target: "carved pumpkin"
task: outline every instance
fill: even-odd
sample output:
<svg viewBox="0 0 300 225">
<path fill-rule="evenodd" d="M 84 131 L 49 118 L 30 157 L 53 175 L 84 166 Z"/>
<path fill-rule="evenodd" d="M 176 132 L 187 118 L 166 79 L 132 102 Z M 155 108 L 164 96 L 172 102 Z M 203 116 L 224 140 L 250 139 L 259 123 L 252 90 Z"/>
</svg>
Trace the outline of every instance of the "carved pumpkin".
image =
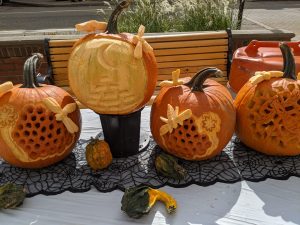
<svg viewBox="0 0 300 225">
<path fill-rule="evenodd" d="M 286 44 L 281 44 L 280 48 L 282 52 L 284 61 L 284 72 L 277 71 L 261 72 L 257 72 L 242 88 L 236 97 L 235 104 L 237 111 L 237 121 L 236 132 L 241 141 L 248 146 L 263 153 L 273 155 L 295 155 L 300 154 L 300 83 L 295 74 L 295 64 L 293 56 L 289 48 Z"/>
<path fill-rule="evenodd" d="M 218 154 L 226 145 L 230 140 L 233 134 L 235 125 L 235 111 L 232 97 L 226 88 L 212 79 L 206 79 L 210 76 L 215 75 L 220 75 L 221 71 L 215 68 L 206 68 L 195 75 L 192 79 L 182 80 L 178 80 L 180 71 L 178 70 L 173 72 L 173 81 L 163 81 L 161 84 L 162 88 L 154 101 L 151 111 L 151 119 L 150 124 L 153 137 L 159 146 L 166 151 L 178 157 L 190 160 L 201 160 L 210 158 Z"/>
<path fill-rule="evenodd" d="M 94 139 L 87 145 L 86 150 L 86 159 L 89 166 L 94 170 L 104 169 L 105 168 L 109 166 L 112 162 L 112 154 L 109 147 L 108 143 L 103 140 L 100 140 Z"/>
<path fill-rule="evenodd" d="M 9 163 L 15 166 L 30 168 L 40 168 L 57 162 L 66 157 L 71 151 L 79 137 L 81 125 L 81 118 L 79 109 L 71 96 L 64 90 L 55 86 L 49 85 L 41 85 L 37 83 L 35 78 L 36 72 L 36 66 L 42 56 L 38 53 L 26 60 L 24 67 L 24 84 L 14 86 L 10 81 L 0 85 L 0 156 Z"/>
<path fill-rule="evenodd" d="M 125 33 L 119 34 L 117 28 L 117 19 L 122 10 L 129 6 L 130 0 L 125 0 L 118 5 L 112 14 L 108 22 L 106 31 L 103 33 L 90 33 L 75 43 L 69 59 L 68 68 L 68 74 L 70 86 L 79 101 L 96 112 L 102 114 L 127 114 L 136 111 L 144 106 L 150 99 L 154 91 L 157 80 L 157 66 L 152 47 L 143 39 L 144 27 L 140 27 L 137 35 Z M 76 26 L 82 30 L 90 31 L 103 29 L 103 23 L 97 23 L 93 20 Z"/>
</svg>

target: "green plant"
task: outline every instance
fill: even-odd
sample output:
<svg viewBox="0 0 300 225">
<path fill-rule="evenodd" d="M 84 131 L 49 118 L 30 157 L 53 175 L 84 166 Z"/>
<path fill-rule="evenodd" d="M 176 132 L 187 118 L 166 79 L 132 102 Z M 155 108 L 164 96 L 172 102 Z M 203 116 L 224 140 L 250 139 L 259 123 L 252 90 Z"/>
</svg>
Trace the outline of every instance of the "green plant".
<svg viewBox="0 0 300 225">
<path fill-rule="evenodd" d="M 244 4 L 243 5 L 240 0 L 166 0 L 134 0 L 130 10 L 124 12 L 119 21 L 118 27 L 121 32 L 129 32 L 136 33 L 141 23 L 146 27 L 146 32 L 150 32 L 187 31 L 223 30 L 227 28 L 240 29 Z"/>
<path fill-rule="evenodd" d="M 186 2 L 183 6 L 184 12 L 182 15 L 182 18 L 180 18 L 181 23 L 178 23 L 177 31 L 188 31 L 211 30 L 220 30 L 228 28 L 237 29 L 237 22 L 236 17 L 237 11 L 235 7 L 237 2 L 234 0 L 230 0 L 226 1 L 222 0 L 197 0 L 196 3 L 189 5 Z"/>
<path fill-rule="evenodd" d="M 172 25 L 171 21 L 173 16 L 167 10 L 165 11 L 161 9 L 163 3 L 160 3 L 156 0 L 140 0 L 135 2 L 135 4 L 132 9 L 124 13 L 120 20 L 119 25 L 120 31 L 125 32 L 137 32 L 138 29 L 141 23 L 147 28 L 147 32 L 161 32 L 168 31 L 172 29 Z"/>
</svg>

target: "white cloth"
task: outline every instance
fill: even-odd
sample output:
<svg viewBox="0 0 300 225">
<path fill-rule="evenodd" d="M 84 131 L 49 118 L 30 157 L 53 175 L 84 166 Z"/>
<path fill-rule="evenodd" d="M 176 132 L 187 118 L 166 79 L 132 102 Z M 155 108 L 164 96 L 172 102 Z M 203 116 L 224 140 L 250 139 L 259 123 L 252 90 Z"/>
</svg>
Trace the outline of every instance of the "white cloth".
<svg viewBox="0 0 300 225">
<path fill-rule="evenodd" d="M 94 189 L 84 193 L 75 193 L 65 192 L 59 195 L 49 196 L 40 195 L 30 198 L 26 198 L 22 206 L 16 209 L 10 210 L 0 210 L 0 225 L 7 225 L 109 225 L 120 224 L 124 225 L 137 224 L 162 225 L 168 224 L 173 225 L 192 225 L 196 224 L 209 225 L 283 225 L 300 224 L 300 178 L 292 177 L 285 181 L 279 181 L 270 179 L 256 183 L 245 181 L 230 184 L 218 183 L 205 187 L 194 185 L 184 188 L 179 188 L 163 187 L 162 189 L 175 197 L 178 203 L 178 208 L 175 214 L 168 215 L 163 204 L 157 203 L 149 214 L 137 220 L 130 218 L 120 210 L 123 192 L 119 191 L 115 191 L 108 193 L 101 193 Z M 101 129 L 99 117 L 98 115 L 89 110 L 82 110 L 83 124 L 81 138 L 86 139 L 96 135 Z M 149 130 L 149 114 L 150 110 L 147 106 L 142 112 L 142 129 Z"/>
</svg>

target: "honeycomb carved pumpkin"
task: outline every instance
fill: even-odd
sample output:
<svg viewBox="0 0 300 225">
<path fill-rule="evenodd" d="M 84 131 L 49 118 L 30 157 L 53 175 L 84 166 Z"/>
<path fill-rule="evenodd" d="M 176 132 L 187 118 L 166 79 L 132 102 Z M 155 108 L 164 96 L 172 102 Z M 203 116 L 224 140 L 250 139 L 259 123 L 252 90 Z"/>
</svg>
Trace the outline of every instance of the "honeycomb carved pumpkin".
<svg viewBox="0 0 300 225">
<path fill-rule="evenodd" d="M 0 156 L 9 163 L 15 166 L 27 168 L 39 168 L 47 166 L 57 162 L 66 157 L 71 151 L 79 137 L 81 125 L 81 118 L 79 108 L 70 95 L 62 89 L 51 85 L 41 85 L 37 83 L 35 79 L 36 71 L 36 66 L 43 55 L 35 54 L 26 61 L 24 67 L 24 84 L 14 86 L 10 81 L 0 85 Z"/>
<path fill-rule="evenodd" d="M 237 111 L 237 123 L 236 132 L 241 141 L 251 148 L 269 155 L 295 155 L 300 154 L 300 82 L 297 78 L 295 72 L 295 62 L 289 47 L 285 44 L 281 44 L 280 48 L 282 52 L 284 61 L 284 72 L 277 71 L 261 72 L 257 72 L 242 88 L 236 97 L 235 104 Z"/>
<path fill-rule="evenodd" d="M 130 0 L 125 0 L 120 3 L 113 12 L 108 22 L 105 32 L 101 33 L 90 33 L 75 43 L 68 62 L 68 75 L 70 86 L 79 101 L 96 112 L 102 114 L 114 114 L 112 115 L 126 114 L 137 111 L 145 105 L 150 99 L 154 91 L 157 80 L 157 66 L 152 47 L 142 38 L 145 28 L 141 26 L 136 36 L 128 33 L 119 33 L 117 29 L 117 19 L 122 10 L 129 6 Z M 104 29 L 106 24 L 95 21 L 89 21 L 76 26 L 79 30 L 94 31 Z"/>
<path fill-rule="evenodd" d="M 231 95 L 226 88 L 217 82 L 211 79 L 207 79 L 209 76 L 220 75 L 221 71 L 215 68 L 207 68 L 197 73 L 192 79 L 178 80 L 180 71 L 178 70 L 173 72 L 173 81 L 163 81 L 161 84 L 162 88 L 154 101 L 151 111 L 151 119 L 150 124 L 153 137 L 160 147 L 169 153 L 178 157 L 188 160 L 201 160 L 210 158 L 218 154 L 226 145 L 230 140 L 234 131 L 236 115 Z"/>
</svg>

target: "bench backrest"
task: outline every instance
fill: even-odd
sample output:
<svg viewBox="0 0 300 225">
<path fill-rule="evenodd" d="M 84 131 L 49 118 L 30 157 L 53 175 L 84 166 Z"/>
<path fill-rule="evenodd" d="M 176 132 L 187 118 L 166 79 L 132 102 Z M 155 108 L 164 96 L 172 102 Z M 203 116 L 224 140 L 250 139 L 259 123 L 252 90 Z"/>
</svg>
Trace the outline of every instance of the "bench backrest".
<svg viewBox="0 0 300 225">
<path fill-rule="evenodd" d="M 230 59 L 229 61 L 228 57 L 230 55 L 230 31 L 221 31 L 217 32 L 205 32 L 177 33 L 169 35 L 165 34 L 149 36 L 145 36 L 145 38 L 149 44 L 153 47 L 158 66 L 158 82 L 154 96 L 156 95 L 159 89 L 158 84 L 163 80 L 170 80 L 172 72 L 177 69 L 181 69 L 181 77 L 193 76 L 199 70 L 206 67 L 216 67 L 223 71 L 223 78 L 214 78 L 219 82 L 225 85 L 228 81 L 227 77 Z M 77 39 L 70 40 L 47 40 L 47 54 L 49 66 L 52 68 L 52 76 L 55 85 L 63 88 L 73 94 L 69 86 L 67 65 L 70 52 L 74 43 Z"/>
</svg>

